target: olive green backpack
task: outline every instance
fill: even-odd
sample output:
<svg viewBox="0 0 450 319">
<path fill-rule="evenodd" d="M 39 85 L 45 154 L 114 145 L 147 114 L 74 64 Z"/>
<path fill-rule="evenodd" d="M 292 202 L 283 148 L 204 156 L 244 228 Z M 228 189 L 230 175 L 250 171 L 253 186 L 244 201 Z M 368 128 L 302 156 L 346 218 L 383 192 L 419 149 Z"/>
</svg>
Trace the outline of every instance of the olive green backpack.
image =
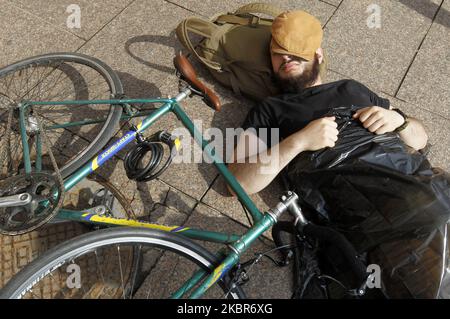
<svg viewBox="0 0 450 319">
<path fill-rule="evenodd" d="M 176 33 L 179 40 L 188 51 L 210 70 L 215 79 L 224 85 L 231 88 L 237 95 L 245 95 L 253 99 L 261 100 L 270 95 L 276 94 L 277 90 L 271 79 L 272 72 L 269 49 L 271 35 L 270 31 L 272 19 L 258 17 L 254 14 L 263 14 L 274 17 L 283 11 L 269 4 L 254 3 L 239 8 L 236 12 L 217 16 L 210 21 L 195 17 L 188 18 L 180 23 L 177 28 Z M 194 47 L 190 37 L 190 32 L 202 37 L 200 43 Z"/>
<path fill-rule="evenodd" d="M 224 85 L 233 89 L 236 94 L 246 96 L 256 100 L 261 100 L 269 96 L 276 95 L 278 91 L 272 80 L 272 70 L 270 56 L 271 27 L 273 19 L 260 17 L 256 14 L 261 14 L 274 18 L 284 11 L 270 4 L 253 3 L 244 6 L 232 13 L 218 15 L 209 21 L 196 17 L 187 18 L 179 24 L 176 30 L 177 37 L 184 47 L 203 64 L 208 68 L 215 79 Z M 190 32 L 202 38 L 195 47 L 190 37 Z M 323 63 L 321 67 L 321 77 L 324 78 L 324 72 L 327 64 Z"/>
</svg>

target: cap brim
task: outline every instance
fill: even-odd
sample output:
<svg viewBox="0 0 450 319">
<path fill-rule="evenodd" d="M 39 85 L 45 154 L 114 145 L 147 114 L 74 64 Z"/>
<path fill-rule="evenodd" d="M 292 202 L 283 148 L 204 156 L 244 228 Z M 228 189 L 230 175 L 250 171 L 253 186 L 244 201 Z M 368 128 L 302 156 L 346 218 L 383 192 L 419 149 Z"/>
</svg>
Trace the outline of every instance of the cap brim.
<svg viewBox="0 0 450 319">
<path fill-rule="evenodd" d="M 278 44 L 272 37 L 270 44 L 270 50 L 275 53 L 280 54 L 284 54 L 296 56 L 306 60 L 309 61 L 313 60 L 315 54 L 301 54 L 293 52 L 288 51 L 278 45 Z"/>
</svg>

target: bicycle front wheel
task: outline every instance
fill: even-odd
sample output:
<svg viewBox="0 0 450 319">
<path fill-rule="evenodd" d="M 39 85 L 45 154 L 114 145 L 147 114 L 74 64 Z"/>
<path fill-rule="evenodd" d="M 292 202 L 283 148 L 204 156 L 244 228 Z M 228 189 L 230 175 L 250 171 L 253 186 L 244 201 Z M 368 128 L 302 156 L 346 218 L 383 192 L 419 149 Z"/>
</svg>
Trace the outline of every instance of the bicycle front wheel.
<svg viewBox="0 0 450 319">
<path fill-rule="evenodd" d="M 0 179 L 20 174 L 24 168 L 24 158 L 20 127 L 20 108 L 23 103 L 40 101 L 53 102 L 53 105 L 35 105 L 23 111 L 26 139 L 29 145 L 31 160 L 37 171 L 41 170 L 40 166 L 51 167 L 47 145 L 42 145 L 43 139 L 38 123 L 40 122 L 49 140 L 50 148 L 55 157 L 63 178 L 69 176 L 99 151 L 113 135 L 121 116 L 122 107 L 118 105 L 102 104 L 57 104 L 61 101 L 110 99 L 114 96 L 123 94 L 123 88 L 120 79 L 112 69 L 97 59 L 77 53 L 53 53 L 26 59 L 0 69 Z"/>
<path fill-rule="evenodd" d="M 205 278 L 218 263 L 217 258 L 201 246 L 179 235 L 160 231 L 137 228 L 114 228 L 97 231 L 80 236 L 64 243 L 49 251 L 31 263 L 9 281 L 0 292 L 0 298 L 96 298 L 148 298 L 152 299 L 169 298 L 183 287 L 186 281 L 205 269 Z M 246 297 L 240 287 L 231 287 L 227 279 L 223 279 L 207 291 L 206 298 L 223 298 L 238 299 Z M 142 256 L 140 261 L 136 262 L 137 256 Z M 142 281 L 139 276 L 146 276 Z M 135 270 L 129 272 L 130 267 Z"/>
</svg>

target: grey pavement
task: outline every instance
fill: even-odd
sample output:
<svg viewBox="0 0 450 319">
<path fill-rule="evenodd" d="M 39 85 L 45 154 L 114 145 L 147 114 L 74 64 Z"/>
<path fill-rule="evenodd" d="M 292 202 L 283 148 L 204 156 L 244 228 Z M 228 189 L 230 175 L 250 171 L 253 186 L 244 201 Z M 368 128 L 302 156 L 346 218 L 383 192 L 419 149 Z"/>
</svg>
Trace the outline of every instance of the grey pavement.
<svg viewBox="0 0 450 319">
<path fill-rule="evenodd" d="M 277 0 L 270 2 L 284 9 L 303 9 L 317 16 L 324 26 L 325 31 L 324 46 L 329 60 L 328 81 L 350 78 L 360 81 L 382 96 L 390 99 L 393 105 L 422 120 L 429 132 L 431 146 L 430 159 L 433 165 L 450 170 L 450 0 Z M 181 20 L 192 15 L 209 17 L 221 12 L 232 11 L 249 1 L 177 0 L 0 0 L 0 67 L 33 55 L 62 51 L 80 52 L 103 60 L 117 72 L 124 84 L 126 94 L 131 97 L 172 96 L 177 93 L 177 82 L 172 64 L 174 53 L 182 49 L 175 36 L 174 29 Z M 220 231 L 242 232 L 249 223 L 239 203 L 226 195 L 224 183 L 210 164 L 173 164 L 158 180 L 148 183 L 137 183 L 127 180 L 120 157 L 99 171 L 123 192 L 137 214 L 149 216 L 152 221 L 167 224 L 177 224 Z M 183 104 L 189 116 L 202 121 L 204 128 L 213 127 L 225 128 L 238 126 L 254 103 L 249 100 L 235 96 L 227 89 L 217 84 L 198 63 L 194 63 L 201 78 L 217 91 L 223 102 L 223 112 L 215 113 L 195 97 Z M 250 298 L 288 298 L 292 292 L 290 269 L 279 269 L 267 261 L 255 266 L 253 280 L 245 288 Z M 282 188 L 275 182 L 267 189 L 252 197 L 260 209 L 264 210 L 276 203 Z M 69 29 L 66 24 L 69 14 L 66 10 L 70 4 L 78 4 L 81 10 L 81 28 Z M 154 131 L 164 128 L 172 130 L 180 126 L 175 116 L 155 125 Z M 380 24 L 372 29 L 368 22 L 374 4 L 380 9 Z M 259 243 L 247 253 L 247 257 L 268 248 Z"/>
</svg>

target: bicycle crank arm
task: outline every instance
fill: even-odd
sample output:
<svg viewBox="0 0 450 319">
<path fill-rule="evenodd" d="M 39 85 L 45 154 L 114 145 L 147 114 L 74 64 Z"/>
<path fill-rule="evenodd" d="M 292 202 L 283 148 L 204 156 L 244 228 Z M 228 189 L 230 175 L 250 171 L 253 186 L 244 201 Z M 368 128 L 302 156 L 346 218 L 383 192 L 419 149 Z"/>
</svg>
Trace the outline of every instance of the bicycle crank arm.
<svg viewBox="0 0 450 319">
<path fill-rule="evenodd" d="M 11 195 L 13 196 L 0 197 L 0 207 L 7 207 L 24 206 L 30 203 L 32 199 L 31 195 L 27 193 L 21 193 L 23 194 Z"/>
</svg>

